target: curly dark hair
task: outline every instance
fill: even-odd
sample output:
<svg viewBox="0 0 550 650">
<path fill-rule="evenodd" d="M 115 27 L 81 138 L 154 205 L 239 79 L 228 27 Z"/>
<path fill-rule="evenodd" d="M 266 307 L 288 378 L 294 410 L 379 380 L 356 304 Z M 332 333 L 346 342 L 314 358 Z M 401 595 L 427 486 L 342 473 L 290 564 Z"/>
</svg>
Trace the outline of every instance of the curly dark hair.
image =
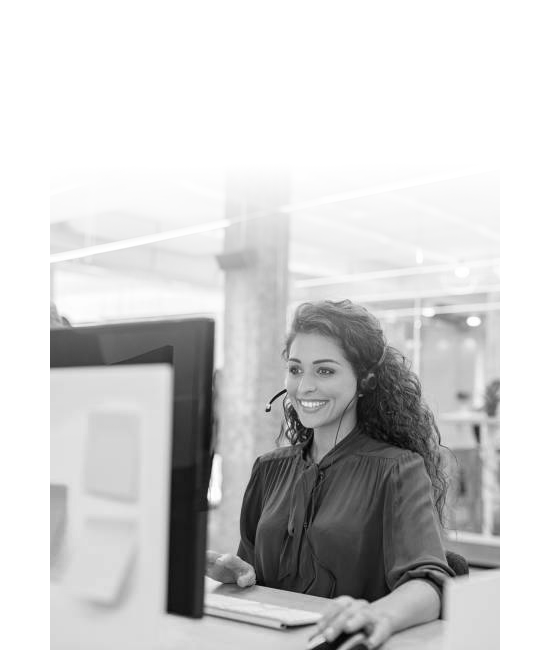
<svg viewBox="0 0 550 650">
<path fill-rule="evenodd" d="M 305 302 L 297 308 L 286 341 L 283 357 L 287 359 L 292 342 L 297 334 L 314 332 L 333 338 L 340 344 L 358 379 L 358 384 L 372 372 L 374 376 L 370 378 L 366 389 L 360 389 L 357 404 L 357 421 L 371 437 L 398 447 L 421 454 L 432 485 L 435 506 L 442 524 L 444 520 L 444 508 L 448 485 L 441 448 L 441 437 L 432 412 L 422 397 L 420 381 L 415 373 L 411 371 L 408 359 L 396 349 L 387 344 L 379 321 L 363 307 L 346 300 L 334 301 Z M 313 432 L 302 425 L 289 399 L 285 398 L 284 407 L 286 426 L 281 429 L 279 441 L 285 436 L 292 445 L 306 441 Z"/>
</svg>

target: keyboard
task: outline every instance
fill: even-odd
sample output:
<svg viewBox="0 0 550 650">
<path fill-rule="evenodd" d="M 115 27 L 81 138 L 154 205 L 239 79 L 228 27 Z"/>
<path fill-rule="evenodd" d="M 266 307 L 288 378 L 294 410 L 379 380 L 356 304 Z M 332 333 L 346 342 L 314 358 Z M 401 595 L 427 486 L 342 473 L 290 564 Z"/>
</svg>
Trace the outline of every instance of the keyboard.
<svg viewBox="0 0 550 650">
<path fill-rule="evenodd" d="M 320 613 L 274 605 L 261 602 L 217 594 L 211 593 L 205 595 L 204 614 L 241 621 L 263 626 L 282 629 L 295 626 L 307 625 L 316 623 L 321 617 Z"/>
</svg>

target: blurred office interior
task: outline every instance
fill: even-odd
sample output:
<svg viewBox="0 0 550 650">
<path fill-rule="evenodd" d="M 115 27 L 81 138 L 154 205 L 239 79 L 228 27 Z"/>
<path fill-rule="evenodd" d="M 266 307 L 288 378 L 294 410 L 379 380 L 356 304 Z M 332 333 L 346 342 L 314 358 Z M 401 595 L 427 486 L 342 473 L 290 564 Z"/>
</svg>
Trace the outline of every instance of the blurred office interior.
<svg viewBox="0 0 550 650">
<path fill-rule="evenodd" d="M 284 367 L 281 355 L 286 325 L 295 306 L 307 300 L 348 298 L 365 306 L 379 318 L 390 344 L 404 352 L 422 381 L 425 398 L 435 412 L 447 453 L 452 485 L 448 501 L 448 544 L 465 555 L 473 566 L 499 566 L 499 360 L 500 292 L 499 269 L 499 175 L 497 170 L 461 165 L 413 165 L 246 168 L 205 167 L 167 172 L 115 172 L 63 175 L 52 178 L 51 215 L 51 298 L 60 314 L 73 325 L 200 315 L 212 316 L 216 323 L 216 451 L 210 491 L 209 546 L 219 551 L 234 552 L 237 544 L 240 500 L 255 457 L 274 446 L 281 422 L 280 400 L 269 415 L 264 412 L 265 402 L 283 386 Z"/>
</svg>

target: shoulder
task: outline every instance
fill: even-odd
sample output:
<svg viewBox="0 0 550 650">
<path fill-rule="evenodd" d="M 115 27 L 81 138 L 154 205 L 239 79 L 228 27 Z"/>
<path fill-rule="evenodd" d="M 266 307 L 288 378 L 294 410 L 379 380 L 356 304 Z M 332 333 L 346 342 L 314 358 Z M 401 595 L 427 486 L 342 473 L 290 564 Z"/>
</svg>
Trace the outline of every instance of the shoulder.
<svg viewBox="0 0 550 650">
<path fill-rule="evenodd" d="M 361 456 L 367 456 L 374 459 L 379 459 L 389 461 L 392 465 L 406 464 L 412 462 L 423 462 L 421 455 L 411 450 L 402 448 L 383 441 L 377 440 L 369 436 L 365 435 L 365 439 L 363 443 L 359 448 L 355 450 L 355 453 Z"/>
<path fill-rule="evenodd" d="M 424 481 L 428 476 L 423 457 L 418 453 L 411 450 L 398 447 L 385 442 L 376 440 L 369 438 L 367 442 L 355 451 L 356 457 L 361 463 L 376 464 L 377 471 L 388 478 L 392 476 L 394 480 L 402 481 L 417 480 Z"/>
<path fill-rule="evenodd" d="M 259 480 L 265 481 L 268 476 L 281 475 L 282 472 L 285 476 L 300 457 L 301 453 L 301 444 L 294 446 L 287 446 L 275 449 L 260 456 L 255 459 L 252 470 L 252 479 Z"/>
<path fill-rule="evenodd" d="M 301 453 L 302 445 L 297 445 L 291 446 L 289 445 L 272 450 L 262 455 L 255 460 L 258 465 L 266 465 L 271 463 L 286 462 L 295 458 Z"/>
</svg>

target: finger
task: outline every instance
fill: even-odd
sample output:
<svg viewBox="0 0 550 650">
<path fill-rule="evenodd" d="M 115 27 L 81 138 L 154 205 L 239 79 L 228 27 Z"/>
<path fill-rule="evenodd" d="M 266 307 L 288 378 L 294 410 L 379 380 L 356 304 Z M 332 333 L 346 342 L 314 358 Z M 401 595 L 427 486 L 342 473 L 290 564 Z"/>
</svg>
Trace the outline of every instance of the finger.
<svg viewBox="0 0 550 650">
<path fill-rule="evenodd" d="M 391 635 L 391 629 L 389 621 L 384 617 L 378 617 L 376 621 L 373 623 L 367 638 L 369 649 L 373 650 L 383 644 Z"/>
<path fill-rule="evenodd" d="M 237 573 L 242 573 L 247 570 L 250 565 L 242 560 L 241 558 L 235 555 L 229 554 L 224 554 L 219 557 L 218 560 L 219 563 L 223 564 L 223 566 Z"/>
<path fill-rule="evenodd" d="M 255 573 L 253 567 L 249 563 L 244 561 L 240 557 L 232 555 L 227 555 L 223 557 L 224 566 L 234 572 L 237 577 L 246 577 L 246 580 L 250 580 L 252 576 L 255 580 Z"/>
<path fill-rule="evenodd" d="M 367 637 L 367 642 L 369 650 L 375 650 L 380 647 L 380 645 L 387 639 L 382 636 L 380 632 L 377 632 L 377 628 L 374 629 L 376 630 Z"/>
<path fill-rule="evenodd" d="M 322 618 L 318 622 L 316 626 L 319 631 L 321 631 L 326 628 L 335 617 L 338 616 L 345 607 L 349 606 L 353 599 L 348 596 L 342 596 L 332 600 L 323 613 Z"/>
<path fill-rule="evenodd" d="M 363 628 L 368 619 L 368 613 L 364 613 L 368 606 L 365 601 L 356 600 L 347 607 L 336 617 L 332 620 L 329 627 L 325 632 L 325 637 L 328 632 L 328 641 L 332 640 L 344 632 L 353 632 Z"/>
<path fill-rule="evenodd" d="M 211 576 L 215 579 L 223 583 L 236 583 L 237 573 L 232 569 L 227 567 L 227 556 L 220 556 L 209 566 L 208 570 Z"/>
<path fill-rule="evenodd" d="M 256 578 L 254 570 L 251 567 L 249 570 L 239 576 L 236 581 L 238 586 L 243 588 L 251 586 L 256 583 Z"/>
<path fill-rule="evenodd" d="M 353 632 L 360 629 L 364 629 L 369 632 L 372 630 L 378 619 L 378 615 L 370 608 L 368 604 L 363 604 L 351 612 L 344 624 L 343 629 L 346 632 Z"/>
<path fill-rule="evenodd" d="M 208 564 L 212 564 L 216 561 L 219 556 L 220 558 L 220 553 L 214 552 L 216 551 L 207 550 L 206 553 L 206 560 Z"/>
<path fill-rule="evenodd" d="M 239 564 L 235 561 L 235 557 L 229 554 L 220 555 L 216 560 L 215 564 L 218 568 L 224 572 L 223 575 L 225 576 L 223 581 L 235 582 L 239 574 L 238 568 Z"/>
<path fill-rule="evenodd" d="M 317 630 L 324 633 L 328 630 L 334 627 L 335 622 L 342 614 L 344 612 L 356 602 L 351 596 L 342 596 L 333 600 L 331 604 L 323 614 L 322 618 L 317 622 Z"/>
<path fill-rule="evenodd" d="M 237 556 L 230 554 L 226 554 L 221 556 L 217 559 L 216 563 L 232 574 L 237 585 L 241 587 L 246 587 L 254 585 L 256 582 L 256 577 L 254 569 L 251 565 Z"/>
</svg>

